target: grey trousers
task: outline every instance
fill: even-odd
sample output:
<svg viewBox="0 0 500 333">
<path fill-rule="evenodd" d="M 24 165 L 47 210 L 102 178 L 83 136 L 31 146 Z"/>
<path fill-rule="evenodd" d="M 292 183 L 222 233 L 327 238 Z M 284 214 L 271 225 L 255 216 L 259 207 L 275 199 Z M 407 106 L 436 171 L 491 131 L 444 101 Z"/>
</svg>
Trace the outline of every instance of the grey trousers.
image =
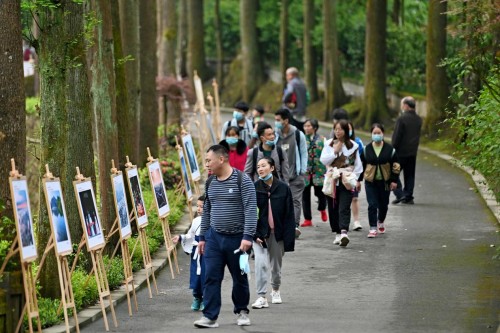
<svg viewBox="0 0 500 333">
<path fill-rule="evenodd" d="M 300 221 L 302 213 L 302 207 L 303 193 L 305 186 L 304 176 L 300 175 L 294 178 L 289 180 L 289 186 L 291 190 L 293 199 L 294 211 L 296 228 L 300 225 Z"/>
<path fill-rule="evenodd" d="M 265 296 L 267 293 L 267 287 L 269 278 L 269 274 L 271 274 L 271 285 L 274 290 L 279 290 L 281 283 L 281 276 L 282 258 L 284 254 L 284 246 L 283 241 L 277 242 L 274 233 L 271 233 L 270 238 L 266 239 L 267 247 L 266 249 L 254 241 L 253 249 L 255 254 L 255 265 L 256 289 L 258 296 Z"/>
</svg>

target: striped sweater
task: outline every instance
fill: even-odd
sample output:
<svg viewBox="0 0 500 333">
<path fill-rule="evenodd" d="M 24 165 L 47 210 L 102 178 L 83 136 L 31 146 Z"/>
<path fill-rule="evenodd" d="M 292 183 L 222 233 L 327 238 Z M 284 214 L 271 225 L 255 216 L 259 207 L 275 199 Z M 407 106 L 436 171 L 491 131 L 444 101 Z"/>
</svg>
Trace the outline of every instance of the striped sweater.
<svg viewBox="0 0 500 333">
<path fill-rule="evenodd" d="M 256 231 L 257 215 L 256 194 L 254 185 L 247 175 L 243 174 L 241 186 L 241 194 L 238 185 L 238 176 L 237 172 L 234 168 L 232 175 L 224 181 L 220 181 L 215 178 L 210 184 L 208 189 L 203 211 L 200 234 L 200 240 L 204 241 L 205 232 L 210 228 L 220 233 L 229 235 L 242 234 L 245 240 L 252 241 Z"/>
</svg>

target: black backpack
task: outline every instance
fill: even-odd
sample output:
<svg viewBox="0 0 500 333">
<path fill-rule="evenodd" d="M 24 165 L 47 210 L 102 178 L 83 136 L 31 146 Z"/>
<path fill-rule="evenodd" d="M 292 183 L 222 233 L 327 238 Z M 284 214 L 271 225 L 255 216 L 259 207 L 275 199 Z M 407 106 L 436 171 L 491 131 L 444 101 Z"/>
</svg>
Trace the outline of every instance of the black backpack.
<svg viewBox="0 0 500 333">
<path fill-rule="evenodd" d="M 238 187 L 240 194 L 242 193 L 241 189 L 243 177 L 243 172 L 237 169 L 233 169 L 237 171 L 237 181 Z M 211 183 L 214 180 L 215 176 L 216 175 L 211 175 L 207 180 L 205 184 L 205 201 L 208 197 L 208 190 Z"/>
<path fill-rule="evenodd" d="M 254 147 L 256 148 L 253 148 L 253 152 L 252 156 L 253 160 L 252 167 L 252 177 L 256 172 L 257 163 L 258 153 L 258 147 Z M 284 159 L 283 156 L 283 151 L 281 147 L 276 146 L 277 151 L 279 159 L 280 167 L 281 168 L 283 167 L 283 163 L 282 163 Z"/>
</svg>

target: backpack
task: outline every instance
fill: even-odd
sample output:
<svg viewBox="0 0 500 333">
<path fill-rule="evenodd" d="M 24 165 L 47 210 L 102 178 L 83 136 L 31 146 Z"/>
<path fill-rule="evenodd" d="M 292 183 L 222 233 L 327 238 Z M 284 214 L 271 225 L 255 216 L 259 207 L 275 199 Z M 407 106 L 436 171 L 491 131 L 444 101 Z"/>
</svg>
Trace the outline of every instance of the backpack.
<svg viewBox="0 0 500 333">
<path fill-rule="evenodd" d="M 256 172 L 257 163 L 258 151 L 258 147 L 254 147 L 256 148 L 253 148 L 253 152 L 252 156 L 253 160 L 252 167 L 252 177 Z M 277 146 L 276 148 L 277 148 L 278 157 L 279 157 L 280 168 L 282 168 L 282 163 L 284 159 L 283 156 L 283 152 L 282 148 Z"/>
<path fill-rule="evenodd" d="M 211 175 L 207 180 L 205 184 L 205 202 L 208 198 L 208 190 L 211 183 L 214 180 L 215 176 L 216 175 Z M 239 192 L 242 193 L 241 189 L 243 177 L 243 172 L 237 169 L 233 169 L 237 171 L 237 181 Z M 242 197 L 240 194 L 241 197 L 242 199 Z"/>
</svg>

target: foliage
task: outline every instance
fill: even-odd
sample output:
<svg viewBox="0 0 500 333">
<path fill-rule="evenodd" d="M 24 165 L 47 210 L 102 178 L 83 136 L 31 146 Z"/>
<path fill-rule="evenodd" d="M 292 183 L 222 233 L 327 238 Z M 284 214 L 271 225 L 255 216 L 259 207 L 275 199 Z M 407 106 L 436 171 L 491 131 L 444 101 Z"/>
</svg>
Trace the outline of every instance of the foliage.
<svg viewBox="0 0 500 333">
<path fill-rule="evenodd" d="M 71 277 L 73 290 L 75 301 L 75 305 L 78 310 L 91 305 L 95 303 L 99 297 L 97 286 L 94 276 L 89 276 L 87 272 L 82 269 L 78 268 L 73 272 Z"/>
<path fill-rule="evenodd" d="M 112 260 L 107 256 L 103 256 L 104 265 L 106 268 L 106 274 L 108 281 L 109 286 L 111 290 L 118 288 L 122 284 L 124 280 L 124 272 L 123 261 L 121 257 L 115 256 Z"/>
<path fill-rule="evenodd" d="M 37 106 L 41 105 L 40 104 L 40 98 L 38 97 L 27 97 L 26 100 L 26 113 L 29 115 L 38 115 Z"/>
<path fill-rule="evenodd" d="M 61 303 L 61 299 L 38 298 L 38 303 L 40 319 L 42 328 L 46 328 L 52 326 L 56 324 L 62 320 L 62 312 L 57 316 L 57 311 Z M 25 321 L 24 325 L 26 328 L 28 324 L 27 321 L 27 317 L 25 317 Z M 36 326 L 36 320 L 35 323 Z"/>
</svg>

